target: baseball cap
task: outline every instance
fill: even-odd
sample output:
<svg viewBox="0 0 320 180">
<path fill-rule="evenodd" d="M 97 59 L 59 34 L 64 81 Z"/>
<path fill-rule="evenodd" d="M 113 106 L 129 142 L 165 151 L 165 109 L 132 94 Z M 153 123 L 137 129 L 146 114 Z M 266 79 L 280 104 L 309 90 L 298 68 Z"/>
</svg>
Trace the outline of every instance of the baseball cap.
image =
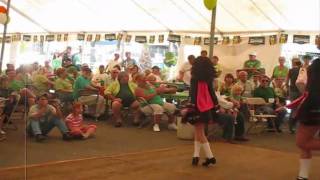
<svg viewBox="0 0 320 180">
<path fill-rule="evenodd" d="M 256 56 L 257 56 L 257 54 L 254 50 L 253 52 L 249 53 L 249 55 Z"/>
</svg>

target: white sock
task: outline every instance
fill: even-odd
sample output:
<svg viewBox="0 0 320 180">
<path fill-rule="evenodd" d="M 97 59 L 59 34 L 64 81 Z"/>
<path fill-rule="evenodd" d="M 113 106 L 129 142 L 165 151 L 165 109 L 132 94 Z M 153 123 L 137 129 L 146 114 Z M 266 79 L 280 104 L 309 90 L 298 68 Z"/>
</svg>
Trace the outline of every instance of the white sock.
<svg viewBox="0 0 320 180">
<path fill-rule="evenodd" d="M 193 157 L 200 157 L 200 153 L 201 145 L 199 141 L 194 141 L 194 153 Z"/>
<path fill-rule="evenodd" d="M 299 177 L 306 178 L 308 178 L 310 166 L 311 164 L 311 159 L 300 159 L 300 166 L 299 173 Z"/>
<path fill-rule="evenodd" d="M 205 152 L 206 156 L 206 157 L 210 159 L 211 158 L 213 158 L 213 155 L 211 151 L 210 145 L 207 141 L 206 143 L 203 143 L 202 146 Z"/>
</svg>

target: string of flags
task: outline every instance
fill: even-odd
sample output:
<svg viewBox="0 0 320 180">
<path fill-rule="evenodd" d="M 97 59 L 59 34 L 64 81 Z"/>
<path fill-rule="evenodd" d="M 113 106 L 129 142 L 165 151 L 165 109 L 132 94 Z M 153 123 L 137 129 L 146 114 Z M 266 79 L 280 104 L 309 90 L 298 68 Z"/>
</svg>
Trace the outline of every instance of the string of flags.
<svg viewBox="0 0 320 180">
<path fill-rule="evenodd" d="M 50 42 L 55 41 L 59 42 L 66 41 L 70 40 L 69 34 L 55 34 L 43 35 L 13 34 L 5 38 L 5 42 L 8 43 L 20 41 L 31 42 Z M 104 40 L 102 34 L 97 34 L 77 33 L 76 40 L 89 42 L 106 40 L 111 41 L 115 40 L 122 41 L 129 43 L 133 40 L 133 36 L 129 34 L 117 33 L 112 33 L 104 34 Z M 259 36 L 253 36 L 248 38 L 248 44 L 255 45 L 263 45 L 267 43 L 271 45 L 288 43 L 288 34 L 279 34 L 281 35 Z M 156 37 L 159 43 L 164 43 L 166 35 L 162 34 L 157 36 L 155 35 L 145 36 L 147 35 L 138 35 L 134 36 L 134 41 L 138 43 L 147 43 L 152 44 L 156 43 Z M 232 37 L 226 36 L 219 40 L 216 36 L 214 39 L 214 44 L 230 45 L 230 44 L 234 45 L 239 44 L 244 40 L 241 36 L 234 36 Z M 304 44 L 312 43 L 310 41 L 311 35 L 293 35 L 293 43 Z M 193 44 L 196 45 L 210 45 L 210 38 L 198 36 L 199 37 L 193 37 Z M 181 43 L 183 36 L 176 34 L 172 34 L 170 33 L 167 37 L 167 41 L 174 43 Z M 320 40 L 319 34 L 317 35 L 314 41 Z M 192 38 L 189 36 L 184 36 L 184 38 Z M 0 42 L 4 39 L 0 36 Z"/>
</svg>

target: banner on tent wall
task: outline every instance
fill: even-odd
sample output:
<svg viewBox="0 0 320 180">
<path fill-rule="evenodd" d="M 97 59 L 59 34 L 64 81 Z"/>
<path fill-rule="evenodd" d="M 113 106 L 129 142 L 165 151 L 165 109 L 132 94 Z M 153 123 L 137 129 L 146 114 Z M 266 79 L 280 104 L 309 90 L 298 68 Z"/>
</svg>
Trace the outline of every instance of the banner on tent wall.
<svg viewBox="0 0 320 180">
<path fill-rule="evenodd" d="M 50 42 L 55 40 L 55 35 L 46 35 L 46 41 Z"/>
<path fill-rule="evenodd" d="M 288 34 L 281 34 L 279 38 L 279 43 L 282 44 L 287 43 L 288 38 Z"/>
<path fill-rule="evenodd" d="M 153 35 L 149 37 L 149 43 L 152 44 L 155 42 L 155 35 Z"/>
<path fill-rule="evenodd" d="M 310 43 L 310 36 L 308 35 L 294 35 L 293 38 L 293 43 L 303 44 Z"/>
<path fill-rule="evenodd" d="M 101 37 L 101 35 L 100 34 L 96 34 L 95 37 L 95 41 L 100 41 Z"/>
<path fill-rule="evenodd" d="M 23 35 L 23 41 L 27 41 L 27 42 L 31 41 L 31 35 Z"/>
<path fill-rule="evenodd" d="M 132 36 L 130 35 L 126 35 L 125 42 L 129 43 L 131 40 Z"/>
<path fill-rule="evenodd" d="M 105 40 L 110 40 L 108 41 L 116 40 L 116 34 L 105 34 Z"/>
<path fill-rule="evenodd" d="M 92 34 L 88 34 L 86 38 L 86 42 L 87 41 L 91 42 L 93 39 L 93 38 Z"/>
<path fill-rule="evenodd" d="M 164 41 L 164 35 L 159 35 L 158 39 L 159 43 L 163 43 Z"/>
<path fill-rule="evenodd" d="M 239 44 L 241 41 L 241 37 L 239 36 L 234 36 L 233 38 L 233 42 L 234 46 L 235 44 Z"/>
<path fill-rule="evenodd" d="M 41 35 L 40 38 L 40 42 L 44 42 L 44 35 Z"/>
<path fill-rule="evenodd" d="M 118 41 L 121 41 L 123 37 L 123 34 L 122 33 L 118 33 L 117 38 Z"/>
<path fill-rule="evenodd" d="M 204 45 L 210 45 L 210 38 L 204 38 Z M 216 36 L 214 39 L 214 45 L 217 45 L 218 43 L 218 39 Z"/>
<path fill-rule="evenodd" d="M 82 41 L 85 39 L 85 34 L 77 34 L 77 40 Z"/>
<path fill-rule="evenodd" d="M 68 34 L 64 34 L 64 41 L 68 41 Z"/>
<path fill-rule="evenodd" d="M 5 41 L 7 43 L 11 43 L 12 39 L 12 37 L 10 36 L 6 36 Z"/>
<path fill-rule="evenodd" d="M 57 36 L 57 40 L 59 43 L 62 39 L 62 34 L 58 34 Z"/>
<path fill-rule="evenodd" d="M 147 37 L 145 36 L 135 36 L 135 42 L 142 43 L 147 43 Z"/>
<path fill-rule="evenodd" d="M 39 36 L 35 35 L 33 37 L 33 42 L 37 42 L 38 41 L 38 37 Z"/>
<path fill-rule="evenodd" d="M 258 36 L 256 37 L 249 37 L 249 39 L 248 44 L 255 45 L 261 45 L 265 44 L 265 37 L 263 36 Z"/>
<path fill-rule="evenodd" d="M 230 38 L 228 37 L 223 37 L 222 44 L 224 45 L 228 45 L 230 42 Z"/>
<path fill-rule="evenodd" d="M 21 41 L 21 34 L 17 34 L 15 35 L 12 36 L 12 41 Z"/>
<path fill-rule="evenodd" d="M 271 45 L 275 45 L 277 42 L 277 35 L 270 35 L 269 38 L 269 44 Z"/>
<path fill-rule="evenodd" d="M 194 45 L 200 45 L 201 43 L 201 37 L 195 37 L 194 40 Z"/>
<path fill-rule="evenodd" d="M 177 42 L 181 42 L 181 36 L 180 35 L 170 34 L 169 35 L 167 40 L 170 42 L 174 42 L 173 43 Z"/>
</svg>

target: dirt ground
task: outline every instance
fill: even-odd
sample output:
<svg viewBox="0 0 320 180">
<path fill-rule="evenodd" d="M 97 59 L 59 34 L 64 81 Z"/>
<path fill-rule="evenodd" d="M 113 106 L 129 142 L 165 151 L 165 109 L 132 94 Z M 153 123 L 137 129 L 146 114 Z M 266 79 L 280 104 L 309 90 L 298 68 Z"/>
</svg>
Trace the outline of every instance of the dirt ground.
<svg viewBox="0 0 320 180">
<path fill-rule="evenodd" d="M 109 121 L 94 122 L 99 126 L 96 136 L 92 139 L 67 142 L 61 140 L 60 133 L 55 129 L 50 135 L 48 141 L 41 143 L 36 143 L 33 139 L 25 138 L 23 121 L 17 121 L 19 126 L 18 131 L 7 131 L 7 140 L 0 143 L 0 179 L 35 179 L 141 179 L 162 179 L 166 178 L 175 179 L 285 179 L 293 179 L 297 172 L 298 164 L 298 151 L 294 142 L 294 136 L 286 132 L 281 134 L 269 133 L 250 136 L 251 141 L 237 145 L 224 143 L 210 142 L 218 159 L 218 164 L 208 169 L 201 167 L 192 168 L 190 164 L 192 152 L 192 141 L 184 141 L 177 138 L 175 132 L 167 130 L 165 123 L 161 127 L 162 131 L 158 133 L 152 132 L 151 128 L 138 129 L 128 124 L 121 128 L 114 128 Z M 313 162 L 312 179 L 320 179 L 320 171 L 316 171 L 320 165 L 319 153 L 316 153 L 316 158 Z M 26 165 L 30 168 L 26 170 L 22 168 L 17 168 Z M 90 158 L 85 160 L 78 159 Z"/>
</svg>

